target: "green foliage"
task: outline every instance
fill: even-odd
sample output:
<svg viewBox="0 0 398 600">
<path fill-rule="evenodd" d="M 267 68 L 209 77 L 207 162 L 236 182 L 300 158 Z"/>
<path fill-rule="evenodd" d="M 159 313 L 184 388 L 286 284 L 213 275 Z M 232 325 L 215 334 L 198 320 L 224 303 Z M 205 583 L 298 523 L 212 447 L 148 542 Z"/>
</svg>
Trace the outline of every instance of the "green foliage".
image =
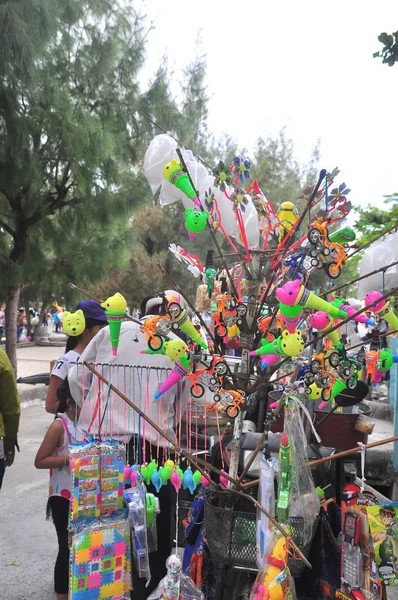
<svg viewBox="0 0 398 600">
<path fill-rule="evenodd" d="M 356 207 L 356 210 L 359 215 L 359 219 L 355 224 L 355 228 L 359 233 L 358 244 L 362 245 L 368 243 L 375 237 L 390 228 L 395 222 L 398 228 L 398 193 L 384 196 L 386 208 L 385 209 L 381 209 L 376 206 L 369 206 L 365 208 Z"/>
<path fill-rule="evenodd" d="M 380 51 L 373 53 L 373 58 L 381 58 L 383 63 L 389 66 L 393 66 L 398 60 L 398 30 L 392 34 L 388 34 L 385 32 L 381 33 L 378 37 L 379 42 L 383 44 L 383 48 Z"/>
<path fill-rule="evenodd" d="M 283 202 L 289 201 L 294 202 L 301 192 L 304 186 L 308 184 L 314 184 L 317 179 L 317 166 L 319 159 L 319 144 L 314 148 L 308 164 L 300 165 L 295 157 L 293 141 L 287 137 L 285 129 L 282 129 L 277 137 L 262 137 L 258 139 L 253 159 L 253 167 L 250 175 L 257 180 L 266 196 L 273 204 L 275 209 Z"/>
</svg>

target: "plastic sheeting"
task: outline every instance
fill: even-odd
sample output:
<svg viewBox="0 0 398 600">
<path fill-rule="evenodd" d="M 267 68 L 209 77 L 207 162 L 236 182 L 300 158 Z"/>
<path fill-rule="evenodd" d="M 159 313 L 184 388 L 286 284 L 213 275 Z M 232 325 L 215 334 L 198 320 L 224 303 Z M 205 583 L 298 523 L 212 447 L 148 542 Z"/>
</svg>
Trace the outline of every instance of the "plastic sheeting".
<svg viewBox="0 0 398 600">
<path fill-rule="evenodd" d="M 364 255 L 360 264 L 360 277 L 377 269 L 387 266 L 393 262 L 398 261 L 398 232 L 388 236 L 382 240 L 374 242 L 369 248 L 365 250 Z M 364 298 L 368 292 L 374 291 L 383 291 L 383 272 L 379 271 L 378 273 L 359 282 L 358 293 L 358 298 Z M 387 290 L 398 286 L 398 264 L 385 271 L 384 276 L 384 289 Z"/>
<path fill-rule="evenodd" d="M 192 201 L 179 189 L 167 181 L 163 175 L 163 166 L 172 160 L 179 160 L 176 150 L 178 145 L 171 137 L 165 134 L 161 134 L 154 137 L 149 145 L 145 155 L 143 170 L 153 193 L 160 187 L 160 202 L 163 207 L 180 200 L 185 208 L 193 208 Z M 196 159 L 191 150 L 181 149 L 182 154 L 195 187 L 199 194 L 199 198 L 204 208 L 205 193 L 214 195 L 217 205 L 219 215 L 222 226 L 228 235 L 233 237 L 242 244 L 241 237 L 232 201 L 214 185 L 214 176 L 210 175 L 205 166 Z M 247 203 L 242 213 L 248 244 L 251 249 L 258 249 L 260 241 L 260 233 L 258 215 L 251 198 L 247 195 Z M 231 195 L 234 189 L 227 186 L 227 195 Z"/>
</svg>

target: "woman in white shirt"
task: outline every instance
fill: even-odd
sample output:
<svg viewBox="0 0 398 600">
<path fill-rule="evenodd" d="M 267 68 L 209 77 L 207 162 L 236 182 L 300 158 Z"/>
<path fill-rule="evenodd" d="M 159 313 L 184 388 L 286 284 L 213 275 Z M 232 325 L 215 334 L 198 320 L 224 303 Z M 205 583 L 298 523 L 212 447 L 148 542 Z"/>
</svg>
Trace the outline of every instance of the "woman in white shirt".
<svg viewBox="0 0 398 600">
<path fill-rule="evenodd" d="M 107 318 L 104 310 L 97 301 L 89 300 L 84 300 L 77 305 L 75 310 L 82 310 L 84 314 L 86 323 L 86 327 L 84 331 L 81 335 L 75 337 L 69 336 L 67 341 L 65 354 L 57 360 L 51 373 L 50 382 L 45 402 L 45 408 L 48 413 L 56 414 L 58 407 L 57 390 L 61 383 L 66 379 L 69 369 L 80 360 L 80 356 L 89 343 L 95 336 L 107 323 Z"/>
</svg>

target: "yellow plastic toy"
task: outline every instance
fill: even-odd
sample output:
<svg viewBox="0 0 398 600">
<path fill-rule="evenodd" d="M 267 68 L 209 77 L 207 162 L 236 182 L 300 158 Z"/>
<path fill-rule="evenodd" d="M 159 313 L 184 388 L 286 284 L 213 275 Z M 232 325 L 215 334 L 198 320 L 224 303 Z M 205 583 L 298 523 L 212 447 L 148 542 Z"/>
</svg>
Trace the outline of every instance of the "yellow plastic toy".
<svg viewBox="0 0 398 600">
<path fill-rule="evenodd" d="M 182 340 L 178 339 L 168 341 L 164 342 L 164 352 L 170 359 L 173 362 L 185 355 L 187 351 L 187 346 Z"/>
<path fill-rule="evenodd" d="M 105 302 L 101 303 L 101 307 L 105 308 L 105 310 L 111 312 L 120 314 L 125 312 L 127 307 L 127 303 L 124 297 L 119 293 L 117 293 L 112 296 L 108 298 Z"/>
<path fill-rule="evenodd" d="M 283 202 L 280 206 L 279 210 L 276 216 L 279 220 L 280 224 L 279 233 L 279 243 L 281 243 L 286 235 L 295 224 L 298 219 L 298 215 L 295 207 L 292 202 Z"/>
<path fill-rule="evenodd" d="M 77 337 L 83 333 L 85 329 L 86 325 L 85 318 L 84 314 L 82 310 L 78 310 L 73 313 L 66 311 L 63 312 L 63 328 L 65 333 L 69 336 Z"/>
<path fill-rule="evenodd" d="M 120 293 L 116 293 L 100 305 L 105 309 L 107 317 L 110 333 L 113 356 L 117 356 L 117 352 L 121 328 L 121 324 L 124 319 L 125 312 L 127 307 L 127 303 L 124 297 Z"/>
</svg>

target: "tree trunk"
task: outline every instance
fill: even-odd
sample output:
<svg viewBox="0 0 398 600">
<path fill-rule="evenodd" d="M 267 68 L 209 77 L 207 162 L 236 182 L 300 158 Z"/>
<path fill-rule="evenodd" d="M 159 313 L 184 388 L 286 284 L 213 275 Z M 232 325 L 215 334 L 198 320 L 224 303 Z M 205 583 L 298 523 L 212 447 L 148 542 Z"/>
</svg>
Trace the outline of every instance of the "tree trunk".
<svg viewBox="0 0 398 600">
<path fill-rule="evenodd" d="M 19 305 L 19 301 L 21 286 L 16 284 L 8 286 L 7 290 L 6 317 L 6 351 L 15 372 L 17 375 L 17 358 L 16 354 L 17 340 L 17 317 Z"/>
</svg>

